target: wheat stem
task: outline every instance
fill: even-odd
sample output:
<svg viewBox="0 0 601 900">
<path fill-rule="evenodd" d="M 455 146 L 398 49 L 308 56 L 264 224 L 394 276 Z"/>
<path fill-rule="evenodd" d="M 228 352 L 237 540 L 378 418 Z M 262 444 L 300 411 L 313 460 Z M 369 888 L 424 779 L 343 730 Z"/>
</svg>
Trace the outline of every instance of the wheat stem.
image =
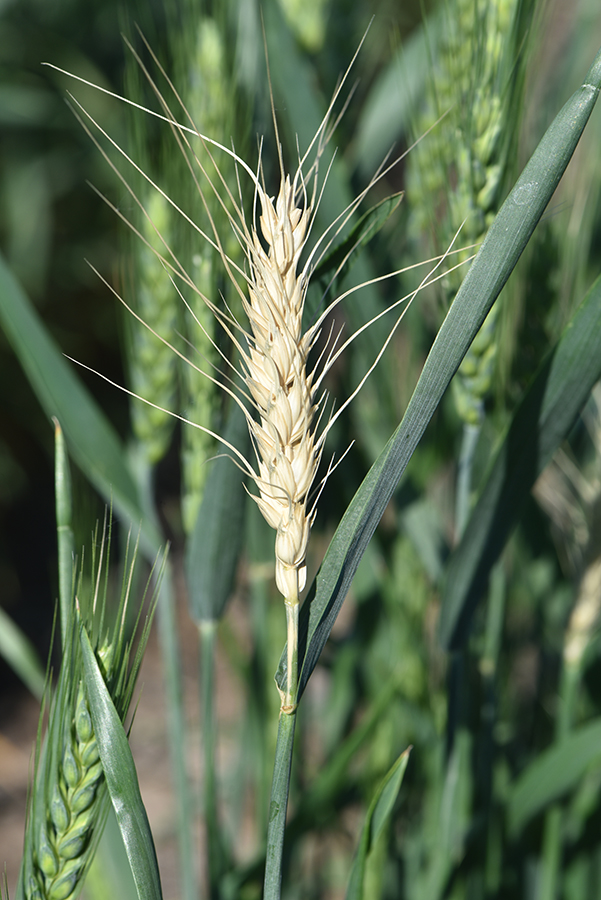
<svg viewBox="0 0 601 900">
<path fill-rule="evenodd" d="M 294 712 L 296 708 L 296 695 L 298 683 L 298 634 L 300 603 L 297 590 L 295 596 L 286 598 L 285 605 L 287 628 L 287 682 L 281 712 L 288 715 Z"/>
<path fill-rule="evenodd" d="M 280 900 L 283 860 L 283 848 L 290 780 L 291 766 L 296 720 L 296 708 L 289 715 L 282 714 L 279 719 L 274 768 L 268 818 L 268 826 L 266 850 L 266 863 L 263 900 Z"/>
</svg>

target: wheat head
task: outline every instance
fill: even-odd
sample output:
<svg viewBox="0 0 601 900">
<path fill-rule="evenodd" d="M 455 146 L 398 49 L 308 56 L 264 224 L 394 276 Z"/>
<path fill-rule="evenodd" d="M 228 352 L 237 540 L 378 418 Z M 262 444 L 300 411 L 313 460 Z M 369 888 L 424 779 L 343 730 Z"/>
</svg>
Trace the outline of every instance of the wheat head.
<svg viewBox="0 0 601 900">
<path fill-rule="evenodd" d="M 80 578 L 75 600 L 79 614 L 74 611 L 67 635 L 58 681 L 47 710 L 47 731 L 43 742 L 41 736 L 46 710 L 42 708 L 36 750 L 34 779 L 29 800 L 23 858 L 17 890 L 17 900 L 70 900 L 78 896 L 104 826 L 109 804 L 109 796 L 87 696 L 79 629 L 86 628 L 107 688 L 121 721 L 127 716 L 149 631 L 152 612 L 141 628 L 139 613 L 130 637 L 124 634 L 137 549 L 132 554 L 126 549 L 125 574 L 116 618 L 107 624 L 105 613 L 108 572 L 108 538 L 106 521 L 98 555 L 93 549 L 92 579 Z M 132 657 L 132 647 L 136 639 L 139 645 Z M 151 600 L 151 611 L 156 603 L 156 592 Z M 164 560 L 155 575 L 161 576 Z"/>
<path fill-rule="evenodd" d="M 303 590 L 306 579 L 305 560 L 311 517 L 307 510 L 307 497 L 316 475 L 319 459 L 312 428 L 315 410 L 311 376 L 307 371 L 307 358 L 314 335 L 313 330 L 302 332 L 302 318 L 306 288 L 296 270 L 306 238 L 310 210 L 296 206 L 288 176 L 281 184 L 277 202 L 261 193 L 262 214 L 260 220 L 262 234 L 269 248 L 266 253 L 255 233 L 251 256 L 251 273 L 250 300 L 244 304 L 253 334 L 243 360 L 247 384 L 259 413 L 260 421 L 250 421 L 251 432 L 259 452 L 259 473 L 256 481 L 260 494 L 256 501 L 267 522 L 276 530 L 276 583 L 283 596 L 291 602 Z"/>
<path fill-rule="evenodd" d="M 74 715 L 68 717 L 65 723 L 61 751 L 51 764 L 45 767 L 45 781 L 44 792 L 50 801 L 46 809 L 38 809 L 34 817 L 30 867 L 24 893 L 29 900 L 68 900 L 76 895 L 90 860 L 96 826 L 106 811 L 106 792 L 102 766 L 81 681 L 75 700 Z"/>
<path fill-rule="evenodd" d="M 306 555 L 310 532 L 316 513 L 316 501 L 312 494 L 328 431 L 362 386 L 386 348 L 411 301 L 424 285 L 442 276 L 433 274 L 448 254 L 416 264 L 435 263 L 416 289 L 382 312 L 381 316 L 401 305 L 402 310 L 374 362 L 351 396 L 319 428 L 326 398 L 322 381 L 333 363 L 370 322 L 340 345 L 331 332 L 324 350 L 311 370 L 307 361 L 328 314 L 352 292 L 366 286 L 360 283 L 333 299 L 312 324 L 303 331 L 303 315 L 308 287 L 313 273 L 372 188 L 402 157 L 389 164 L 385 161 L 368 184 L 317 238 L 310 237 L 328 173 L 319 181 L 320 162 L 334 130 L 333 113 L 355 58 L 341 79 L 319 127 L 292 176 L 285 169 L 273 102 L 272 109 L 280 172 L 278 197 L 268 195 L 260 156 L 256 171 L 235 151 L 201 132 L 147 42 L 147 48 L 189 124 L 181 125 L 136 51 L 129 45 L 161 106 L 161 112 L 152 111 L 105 89 L 98 89 L 169 124 L 210 222 L 205 231 L 115 142 L 73 97 L 82 115 L 81 121 L 145 217 L 149 218 L 147 209 L 102 144 L 103 139 L 168 202 L 197 235 L 218 256 L 246 314 L 249 325 L 242 325 L 228 307 L 205 295 L 166 242 L 158 251 L 113 203 L 112 208 L 154 253 L 168 272 L 190 314 L 221 360 L 223 371 L 209 361 L 204 369 L 156 331 L 129 307 L 112 285 L 104 283 L 126 308 L 164 344 L 238 403 L 246 418 L 256 458 L 254 463 L 228 444 L 232 457 L 254 482 L 259 494 L 253 497 L 266 521 L 275 531 L 275 574 L 277 586 L 284 599 L 288 623 L 288 689 L 282 697 L 282 711 L 293 712 L 296 684 L 299 597 L 306 583 Z M 217 320 L 239 357 L 237 366 L 222 350 L 184 296 L 183 288 L 201 299 Z M 244 269 L 225 249 L 231 241 L 216 224 L 212 211 L 215 201 L 247 259 Z M 250 179 L 254 198 L 252 217 L 246 217 L 240 184 L 241 173 Z M 237 184 L 234 188 L 224 176 L 216 158 L 220 153 L 235 163 Z M 206 425 L 173 415 L 224 443 L 224 439 Z M 333 282 L 356 247 L 352 248 L 337 268 Z M 406 271 L 407 267 L 368 282 L 384 280 Z M 72 75 L 92 87 L 99 87 Z"/>
</svg>

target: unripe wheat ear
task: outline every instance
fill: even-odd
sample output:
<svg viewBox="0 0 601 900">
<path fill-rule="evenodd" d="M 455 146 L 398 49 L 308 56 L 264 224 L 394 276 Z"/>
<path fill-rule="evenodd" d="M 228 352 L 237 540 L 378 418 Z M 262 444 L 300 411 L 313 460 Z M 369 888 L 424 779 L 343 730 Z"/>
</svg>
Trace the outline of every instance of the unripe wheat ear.
<svg viewBox="0 0 601 900">
<path fill-rule="evenodd" d="M 97 88 L 140 112 L 156 117 L 169 125 L 205 210 L 210 229 L 203 229 L 113 140 L 73 97 L 76 114 L 159 239 L 160 251 L 113 203 L 107 202 L 154 254 L 167 271 L 184 304 L 192 311 L 182 292 L 189 289 L 205 304 L 234 347 L 239 361 L 234 365 L 197 318 L 198 326 L 211 343 L 223 365 L 201 368 L 150 326 L 126 302 L 112 286 L 107 285 L 124 306 L 163 343 L 232 398 L 244 411 L 256 459 L 250 461 L 204 423 L 191 422 L 174 411 L 167 411 L 225 444 L 239 466 L 252 478 L 259 492 L 253 497 L 266 521 L 275 531 L 275 577 L 287 614 L 288 662 L 286 691 L 282 693 L 282 713 L 293 713 L 296 704 L 299 597 L 306 584 L 306 552 L 317 501 L 312 495 L 328 432 L 374 369 L 414 297 L 423 287 L 442 277 L 438 272 L 453 246 L 443 256 L 417 264 L 431 266 L 414 291 L 401 298 L 338 346 L 340 334 L 331 329 L 318 360 L 312 367 L 308 359 L 327 317 L 350 293 L 418 266 L 404 268 L 353 287 L 333 299 L 309 327 L 302 325 L 305 302 L 312 275 L 353 217 L 368 193 L 403 157 L 382 164 L 369 183 L 319 236 L 313 234 L 317 213 L 332 162 L 320 180 L 320 163 L 338 120 L 335 112 L 360 46 L 337 87 L 315 135 L 304 153 L 297 152 L 297 168 L 291 175 L 285 169 L 273 99 L 271 103 L 280 179 L 275 196 L 266 189 L 260 146 L 255 170 L 237 152 L 198 130 L 191 115 L 146 41 L 145 45 L 187 123 L 181 124 L 136 51 L 129 45 L 162 109 L 158 113 L 102 88 Z M 152 221 L 144 204 L 101 144 L 101 138 L 128 163 L 152 190 L 156 191 L 216 255 L 232 284 L 249 324 L 244 325 L 215 297 L 205 296 Z M 385 342 L 365 376 L 335 414 L 323 415 L 327 397 L 322 384 L 328 371 L 352 341 L 373 322 L 397 307 L 402 307 Z M 225 249 L 229 235 L 221 234 L 211 210 L 215 201 L 243 253 L 246 265 L 240 265 Z M 219 155 L 235 163 L 236 185 L 228 185 L 218 163 Z M 252 190 L 251 215 L 245 213 L 243 179 L 248 179 Z M 352 246 L 332 277 L 332 284 L 353 251 Z M 332 470 L 331 464 L 316 493 Z M 138 398 L 156 407 L 150 399 Z"/>
</svg>

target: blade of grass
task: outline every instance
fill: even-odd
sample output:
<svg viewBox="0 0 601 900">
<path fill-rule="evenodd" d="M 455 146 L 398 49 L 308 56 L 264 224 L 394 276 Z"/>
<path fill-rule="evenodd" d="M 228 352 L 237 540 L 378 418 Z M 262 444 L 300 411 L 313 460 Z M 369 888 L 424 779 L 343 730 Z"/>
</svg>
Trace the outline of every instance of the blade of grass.
<svg viewBox="0 0 601 900">
<path fill-rule="evenodd" d="M 588 724 L 576 730 L 541 754 L 526 769 L 513 786 L 508 803 L 508 821 L 510 832 L 516 837 L 532 817 L 575 786 L 590 765 L 601 763 L 601 720 L 597 718 Z"/>
<path fill-rule="evenodd" d="M 229 457 L 222 454 L 207 464 L 210 468 L 196 524 L 187 548 L 186 559 L 186 573 L 191 615 L 196 622 L 216 622 L 221 618 L 227 601 L 231 594 L 242 543 L 246 502 L 245 476 L 237 470 Z M 223 437 L 232 445 L 236 447 L 245 455 L 248 449 L 248 430 L 245 418 L 236 405 L 232 411 Z"/>
<path fill-rule="evenodd" d="M 108 811 L 107 819 L 86 883 L 86 892 L 90 894 L 90 900 L 106 900 L 110 893 L 117 894 L 120 900 L 137 900 L 137 891 L 117 821 L 112 807 Z M 90 882 L 95 873 L 96 868 L 102 881 L 102 893 L 96 893 L 90 890 Z"/>
<path fill-rule="evenodd" d="M 401 423 L 370 470 L 348 508 L 331 542 L 321 567 L 302 609 L 299 637 L 299 657 L 302 661 L 297 698 L 301 696 L 330 633 L 363 553 L 379 522 L 418 443 L 463 357 L 516 264 L 567 166 L 597 99 L 601 82 L 601 51 L 597 56 L 583 84 L 566 103 L 545 134 L 494 221 L 438 333 Z M 276 677 L 279 686 L 285 685 L 286 653 L 284 649 Z"/>
<path fill-rule="evenodd" d="M 116 511 L 137 528 L 142 521 L 142 540 L 149 557 L 153 560 L 161 544 L 161 537 L 142 514 L 134 482 L 125 462 L 126 455 L 114 430 L 65 359 L 42 323 L 37 313 L 2 257 L 0 257 L 0 322 L 27 376 L 40 403 L 50 418 L 56 417 L 60 422 L 74 460 L 106 500 L 114 505 Z"/>
<path fill-rule="evenodd" d="M 54 418 L 55 434 L 55 482 L 59 588 L 59 601 L 62 647 L 67 647 L 67 632 L 70 625 L 71 611 L 73 607 L 72 599 L 74 562 L 74 538 L 71 526 L 72 512 L 70 472 L 66 447 L 63 433 L 58 420 Z"/>
<path fill-rule="evenodd" d="M 35 697 L 41 699 L 44 693 L 45 677 L 41 663 L 33 646 L 26 636 L 1 606 L 0 609 L 0 654 L 16 673 Z"/>
<path fill-rule="evenodd" d="M 84 626 L 80 630 L 80 639 L 86 678 L 86 689 L 90 707 L 90 711 L 104 773 L 112 803 L 121 833 L 140 900 L 163 900 L 156 853 L 148 819 L 141 796 L 134 762 L 123 726 L 105 684 Z"/>
<path fill-rule="evenodd" d="M 392 195 L 381 201 L 361 216 L 347 237 L 335 246 L 324 258 L 315 270 L 312 277 L 317 280 L 323 279 L 340 267 L 337 277 L 342 283 L 353 261 L 353 256 L 362 247 L 374 238 L 390 217 L 398 208 L 403 198 L 403 192 Z"/>
<path fill-rule="evenodd" d="M 491 570 L 520 514 L 525 499 L 535 481 L 569 431 L 592 389 L 601 376 L 601 276 L 596 281 L 566 327 L 560 339 L 544 360 L 513 418 L 469 521 L 461 541 L 449 559 L 446 572 L 446 584 L 440 619 L 440 639 L 447 649 L 457 649 L 467 638 L 472 614 L 484 591 Z"/>
<path fill-rule="evenodd" d="M 375 844 L 384 827 L 390 820 L 406 769 L 411 749 L 410 747 L 399 756 L 379 786 L 371 802 L 362 831 L 356 855 L 353 864 L 345 900 L 361 900 L 364 896 L 364 878 L 369 852 Z"/>
</svg>

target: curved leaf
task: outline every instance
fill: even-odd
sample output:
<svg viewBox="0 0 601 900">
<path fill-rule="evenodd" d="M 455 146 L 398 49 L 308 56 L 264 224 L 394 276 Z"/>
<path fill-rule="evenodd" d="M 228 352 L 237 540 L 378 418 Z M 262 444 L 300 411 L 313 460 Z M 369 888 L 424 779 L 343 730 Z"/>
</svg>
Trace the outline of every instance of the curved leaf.
<svg viewBox="0 0 601 900">
<path fill-rule="evenodd" d="M 356 855 L 354 860 L 345 900 L 361 900 L 364 896 L 364 878 L 368 855 L 391 816 L 401 786 L 408 762 L 411 746 L 397 759 L 378 788 L 368 810 Z"/>
<path fill-rule="evenodd" d="M 85 627 L 81 625 L 80 639 L 86 679 L 86 689 L 94 731 L 109 793 L 121 833 L 140 900 L 163 900 L 156 853 L 148 820 L 141 796 L 134 762 L 124 729 L 106 686 L 95 657 Z"/>
<path fill-rule="evenodd" d="M 162 540 L 148 520 L 143 516 L 134 482 L 125 462 L 125 452 L 111 425 L 76 375 L 43 325 L 37 313 L 2 257 L 0 257 L 0 322 L 23 368 L 40 403 L 49 417 L 58 419 L 64 432 L 69 449 L 77 464 L 108 502 L 112 502 L 119 513 L 137 527 L 143 521 L 143 539 L 152 558 L 156 555 Z"/>
<path fill-rule="evenodd" d="M 601 377 L 601 276 L 595 283 L 565 329 L 558 343 L 546 357 L 515 414 L 458 546 L 449 559 L 440 620 L 440 640 L 447 649 L 457 649 L 467 637 L 472 614 L 486 587 L 490 572 L 519 516 L 525 500 L 534 483 L 568 433 L 594 385 Z"/>
<path fill-rule="evenodd" d="M 548 750 L 538 756 L 517 781 L 510 795 L 508 806 L 508 819 L 510 831 L 516 836 L 532 817 L 576 785 L 591 763 L 601 762 L 601 719 L 596 718 L 593 722 L 576 730 L 563 740 L 555 744 Z"/>
<path fill-rule="evenodd" d="M 195 621 L 215 621 L 220 619 L 228 599 L 231 594 L 242 543 L 246 502 L 245 478 L 228 456 L 223 454 L 207 463 L 210 469 L 193 533 L 187 547 L 186 560 L 186 574 L 191 614 Z M 223 438 L 246 455 L 249 439 L 248 429 L 245 417 L 236 404 L 231 412 Z"/>
<path fill-rule="evenodd" d="M 360 217 L 346 238 L 332 248 L 324 257 L 313 273 L 312 278 L 318 280 L 325 278 L 334 272 L 338 281 L 343 282 L 352 264 L 354 255 L 364 246 L 375 237 L 391 216 L 398 208 L 404 196 L 404 192 L 398 192 L 388 197 L 376 204 Z"/>
<path fill-rule="evenodd" d="M 45 685 L 45 674 L 38 656 L 34 647 L 24 633 L 14 622 L 1 606 L 0 609 L 0 654 L 11 667 L 35 697 L 40 700 L 43 696 Z"/>
<path fill-rule="evenodd" d="M 364 480 L 348 508 L 331 542 L 319 572 L 301 611 L 299 634 L 299 658 L 302 662 L 298 692 L 301 696 L 329 635 L 365 549 L 414 451 L 457 368 L 518 260 L 555 189 L 571 157 L 596 101 L 601 81 L 601 51 L 581 87 L 573 94 L 548 129 L 516 184 L 493 222 L 477 256 L 469 270 L 442 325 L 427 359 L 402 421 Z M 280 687 L 285 683 L 286 647 L 275 677 Z"/>
</svg>

